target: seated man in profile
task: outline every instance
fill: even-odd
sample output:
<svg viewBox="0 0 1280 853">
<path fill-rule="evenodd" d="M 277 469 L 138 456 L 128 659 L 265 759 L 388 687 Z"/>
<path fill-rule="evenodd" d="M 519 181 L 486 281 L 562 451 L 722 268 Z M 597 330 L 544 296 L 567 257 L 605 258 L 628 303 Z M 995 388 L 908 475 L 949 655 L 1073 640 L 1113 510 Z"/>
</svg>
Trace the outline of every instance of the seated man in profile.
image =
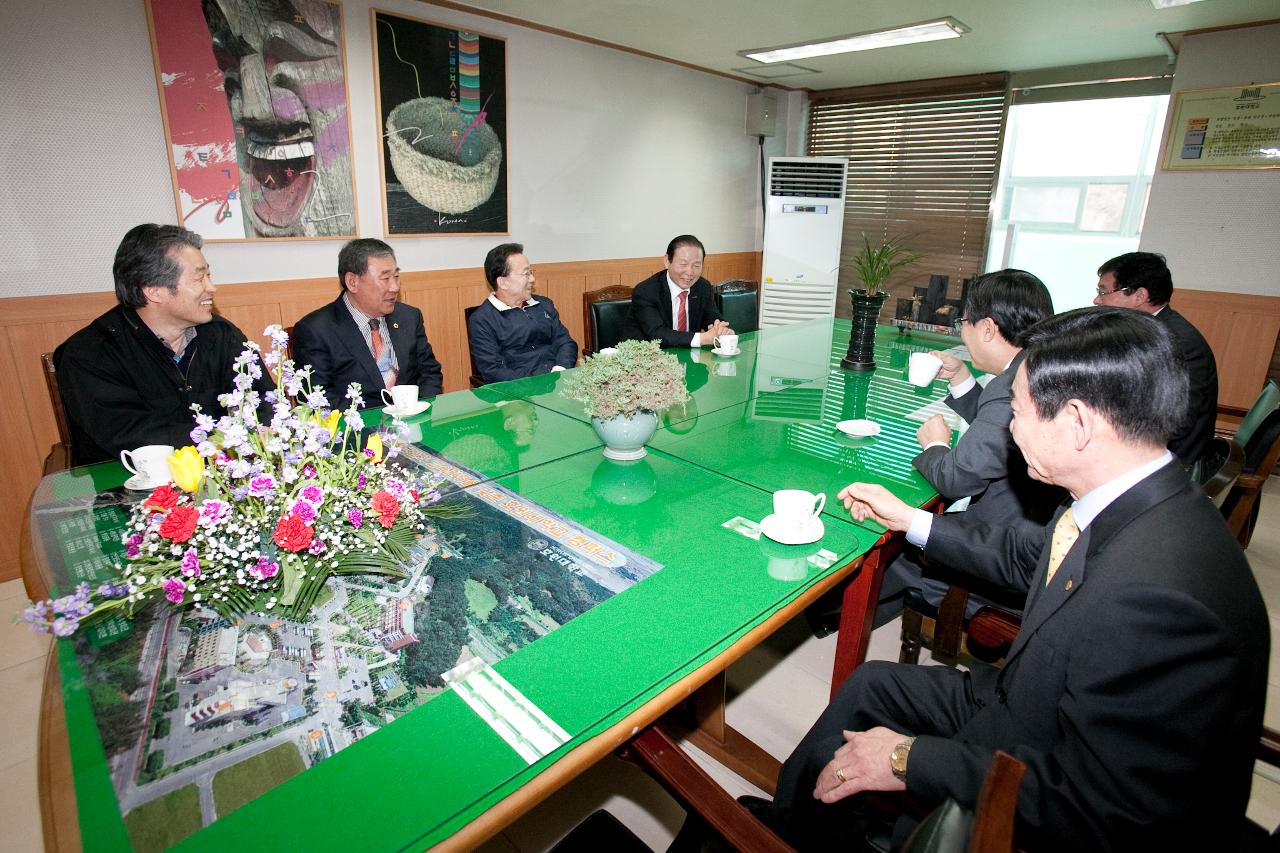
<svg viewBox="0 0 1280 853">
<path fill-rule="evenodd" d="M 213 313 L 214 287 L 199 235 L 176 225 L 145 224 L 134 227 L 123 237 L 114 257 L 113 274 L 118 304 L 55 349 L 54 362 L 71 433 L 73 466 L 119 458 L 120 451 L 150 444 L 187 445 L 194 423 L 193 404 L 199 404 L 203 412 L 215 417 L 226 414 L 217 397 L 233 390 L 234 364 L 247 339 L 236 326 Z M 274 387 L 266 375 L 256 381 L 253 390 L 262 395 Z"/>
<path fill-rule="evenodd" d="M 873 519 L 922 546 L 926 555 L 998 584 L 1029 591 L 1021 630 L 1000 672 L 871 662 L 859 666 L 783 766 L 774 803 L 748 803 L 799 849 L 860 849 L 872 805 L 850 796 L 863 791 L 905 791 L 927 807 L 949 798 L 972 810 L 996 749 L 1006 751 L 1027 765 L 1016 802 L 1018 848 L 1030 850 L 1231 850 L 1243 823 L 1266 694 L 1270 630 L 1266 609 L 1243 553 L 1216 510 L 1166 448 L 1186 409 L 1187 375 L 1164 324 L 1127 309 L 1086 308 L 1045 320 L 1031 332 L 1013 383 L 1011 432 L 1034 478 L 1064 487 L 1073 500 L 1051 523 L 973 524 L 967 513 L 936 515 L 910 507 L 881 486 L 854 482 L 839 493 L 856 520 Z"/>
<path fill-rule="evenodd" d="M 538 375 L 573 367 L 577 359 L 578 347 L 561 321 L 553 302 L 546 296 L 533 297 L 535 274 L 520 243 L 506 243 L 495 247 L 487 253 L 484 267 L 486 279 L 492 292 L 468 319 L 468 335 L 471 356 L 482 380 L 487 383 Z"/>
<path fill-rule="evenodd" d="M 665 271 L 658 272 L 636 286 L 622 336 L 622 340 L 658 340 L 662 348 L 714 346 L 715 337 L 735 333 L 723 320 L 715 302 L 710 283 L 701 276 L 705 253 L 702 243 L 692 234 L 675 237 L 668 245 L 665 258 Z"/>
<path fill-rule="evenodd" d="M 1032 480 L 1009 432 L 1012 379 L 1023 359 L 1021 337 L 1037 323 L 1053 315 L 1052 297 L 1038 277 L 1022 270 L 1008 269 L 981 275 L 969 288 L 959 332 L 976 368 L 994 377 L 984 387 L 978 384 L 963 361 L 945 352 L 932 353 L 944 362 L 938 377 L 948 380 L 951 390 L 943 402 L 970 425 L 952 448 L 951 428 L 939 414 L 930 418 L 916 432 L 922 451 L 913 461 L 914 466 L 948 503 L 969 498 L 967 511 L 973 523 L 1009 524 L 1021 518 L 1046 523 L 1063 497 L 1061 490 Z M 876 626 L 893 619 L 902 608 L 904 595 L 911 589 L 920 590 L 925 601 L 936 606 L 945 595 L 950 577 L 944 566 L 925 567 L 917 549 L 907 549 L 886 571 L 876 618 Z M 963 578 L 959 582 L 1006 606 L 1021 610 L 1024 596 L 974 585 Z M 966 619 L 987 602 L 972 594 L 966 606 Z"/>
<path fill-rule="evenodd" d="M 1171 275 L 1163 255 L 1146 252 L 1130 252 L 1108 260 L 1098 270 L 1097 294 L 1093 304 L 1134 309 L 1153 315 L 1164 324 L 1174 336 L 1175 346 L 1189 371 L 1190 393 L 1185 417 L 1169 443 L 1169 449 L 1188 467 L 1207 456 L 1211 448 L 1217 414 L 1218 380 L 1215 357 L 1206 340 L 1194 326 L 1168 304 L 1173 294 Z"/>
<path fill-rule="evenodd" d="M 442 392 L 442 370 L 426 337 L 422 314 L 418 309 L 399 301 L 400 271 L 392 248 L 380 239 L 364 238 L 348 242 L 339 252 L 338 271 L 342 292 L 334 302 L 303 317 L 294 328 L 293 348 L 297 365 L 313 367 L 312 382 L 323 386 L 331 406 L 345 409 L 347 388 L 352 382 L 360 384 L 364 407 L 383 407 L 382 390 L 398 384 L 418 385 L 420 397 L 434 396 Z"/>
</svg>

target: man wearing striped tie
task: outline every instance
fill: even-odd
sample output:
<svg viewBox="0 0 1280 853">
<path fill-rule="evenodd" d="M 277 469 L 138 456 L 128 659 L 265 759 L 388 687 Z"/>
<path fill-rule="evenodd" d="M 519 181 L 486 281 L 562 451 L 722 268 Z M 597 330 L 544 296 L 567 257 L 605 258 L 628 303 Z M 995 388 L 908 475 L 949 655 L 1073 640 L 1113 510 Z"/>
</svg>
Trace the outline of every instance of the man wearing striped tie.
<svg viewBox="0 0 1280 853">
<path fill-rule="evenodd" d="M 839 494 L 856 520 L 873 519 L 908 536 L 948 565 L 1029 593 L 1022 628 L 1001 671 L 870 663 L 860 666 L 783 766 L 774 804 L 748 804 L 800 849 L 862 843 L 875 821 L 856 792 L 904 791 L 930 807 L 950 798 L 972 810 L 995 750 L 1004 750 L 1027 764 L 1018 799 L 1017 847 L 1030 850 L 1235 849 L 1250 791 L 1251 772 L 1266 693 L 1269 644 L 1268 616 L 1246 560 L 1217 511 L 1166 448 L 1185 411 L 1188 379 L 1168 331 L 1151 317 L 1123 309 L 1087 308 L 1050 318 L 1034 328 L 1013 385 L 1012 433 L 1034 477 L 1066 488 L 1072 499 L 1045 528 L 1026 521 L 1005 529 L 973 524 L 964 514 L 937 516 L 910 508 L 879 486 L 853 483 Z"/>
<path fill-rule="evenodd" d="M 343 291 L 335 301 L 303 317 L 294 327 L 293 348 L 297 365 L 313 367 L 312 383 L 322 385 L 333 408 L 347 407 L 346 390 L 351 383 L 359 383 L 365 407 L 382 407 L 381 390 L 400 384 L 418 385 L 421 398 L 437 395 L 442 391 L 442 370 L 427 339 L 422 314 L 418 309 L 399 301 L 400 271 L 392 248 L 381 240 L 365 238 L 348 242 L 339 253 L 338 274 Z"/>
</svg>

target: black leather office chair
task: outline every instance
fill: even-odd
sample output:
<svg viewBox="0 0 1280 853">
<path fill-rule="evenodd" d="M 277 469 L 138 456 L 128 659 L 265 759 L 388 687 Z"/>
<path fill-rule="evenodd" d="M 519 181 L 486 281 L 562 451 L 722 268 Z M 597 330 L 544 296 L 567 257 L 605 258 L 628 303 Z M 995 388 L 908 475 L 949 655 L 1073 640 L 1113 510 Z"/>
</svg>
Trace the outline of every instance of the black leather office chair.
<svg viewBox="0 0 1280 853">
<path fill-rule="evenodd" d="M 718 307 L 723 318 L 734 331 L 739 334 L 759 330 L 759 284 L 754 281 L 734 279 L 715 285 L 713 289 Z"/>
<path fill-rule="evenodd" d="M 471 306 L 464 309 L 464 325 L 467 330 L 468 352 L 470 360 L 470 369 L 471 373 L 469 379 L 471 388 L 477 388 L 486 384 L 481 378 L 475 360 L 473 351 L 471 350 L 469 332 L 469 320 L 471 316 L 480 306 Z"/>
<path fill-rule="evenodd" d="M 602 349 L 615 346 L 622 339 L 622 331 L 630 309 L 633 286 L 614 285 L 593 291 L 586 292 L 583 296 L 585 341 L 582 356 L 586 357 Z"/>
</svg>

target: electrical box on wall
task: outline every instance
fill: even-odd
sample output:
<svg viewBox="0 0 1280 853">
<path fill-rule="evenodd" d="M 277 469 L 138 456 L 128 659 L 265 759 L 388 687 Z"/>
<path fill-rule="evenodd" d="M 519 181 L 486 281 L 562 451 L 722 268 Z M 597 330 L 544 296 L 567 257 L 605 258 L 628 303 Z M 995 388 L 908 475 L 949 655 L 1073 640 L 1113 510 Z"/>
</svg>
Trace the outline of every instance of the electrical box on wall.
<svg viewBox="0 0 1280 853">
<path fill-rule="evenodd" d="M 776 123 L 777 97 L 761 92 L 748 94 L 746 100 L 745 134 L 753 136 L 772 137 L 776 135 Z"/>
</svg>

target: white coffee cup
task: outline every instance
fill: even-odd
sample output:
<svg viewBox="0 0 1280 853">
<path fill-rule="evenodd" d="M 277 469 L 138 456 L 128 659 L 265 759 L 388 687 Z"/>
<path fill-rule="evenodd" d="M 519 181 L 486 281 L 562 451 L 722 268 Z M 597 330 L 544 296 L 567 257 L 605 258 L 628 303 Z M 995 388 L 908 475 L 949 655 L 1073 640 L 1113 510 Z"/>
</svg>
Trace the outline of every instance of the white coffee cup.
<svg viewBox="0 0 1280 853">
<path fill-rule="evenodd" d="M 171 475 L 167 459 L 174 454 L 174 447 L 167 445 L 148 445 L 131 450 L 123 450 L 120 455 L 120 461 L 127 471 L 149 484 L 158 485 L 169 482 Z"/>
<path fill-rule="evenodd" d="M 725 334 L 714 338 L 713 343 L 716 348 L 727 354 L 732 354 L 738 352 L 738 335 Z"/>
<path fill-rule="evenodd" d="M 773 492 L 773 500 L 774 516 L 780 525 L 787 528 L 798 528 L 803 526 L 820 513 L 825 505 L 826 493 L 814 494 L 803 490 L 787 489 Z"/>
<path fill-rule="evenodd" d="M 942 360 L 928 352 L 912 352 L 909 357 L 908 378 L 910 383 L 919 387 L 928 387 L 936 377 L 942 366 Z"/>
<path fill-rule="evenodd" d="M 382 389 L 381 394 L 384 403 L 400 411 L 406 411 L 415 406 L 418 401 L 419 386 L 405 384 L 395 386 L 389 389 Z"/>
</svg>

